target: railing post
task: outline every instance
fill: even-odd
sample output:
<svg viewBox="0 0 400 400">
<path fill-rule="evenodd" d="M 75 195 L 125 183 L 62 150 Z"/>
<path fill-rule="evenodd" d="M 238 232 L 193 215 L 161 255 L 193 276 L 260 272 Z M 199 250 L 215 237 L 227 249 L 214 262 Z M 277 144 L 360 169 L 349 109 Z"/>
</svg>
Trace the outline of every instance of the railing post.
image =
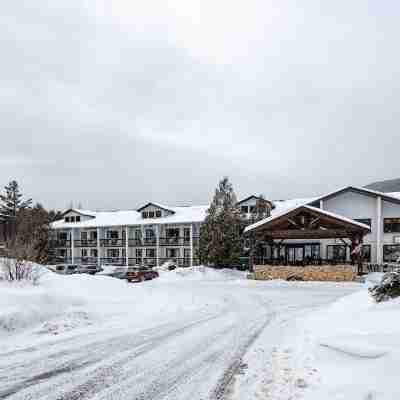
<svg viewBox="0 0 400 400">
<path fill-rule="evenodd" d="M 75 254 L 73 253 L 75 253 L 74 236 L 74 228 L 71 228 L 71 264 L 74 264 Z"/>
<path fill-rule="evenodd" d="M 126 226 L 125 233 L 125 238 L 126 242 L 125 244 L 126 260 L 126 267 L 130 266 L 129 265 L 129 260 L 128 249 L 129 251 L 128 242 L 128 236 L 129 238 L 128 231 L 128 226 Z"/>
<path fill-rule="evenodd" d="M 193 267 L 193 224 L 191 224 L 190 227 L 190 267 Z"/>
<path fill-rule="evenodd" d="M 159 225 L 156 225 L 156 265 L 158 268 L 159 264 Z"/>
</svg>

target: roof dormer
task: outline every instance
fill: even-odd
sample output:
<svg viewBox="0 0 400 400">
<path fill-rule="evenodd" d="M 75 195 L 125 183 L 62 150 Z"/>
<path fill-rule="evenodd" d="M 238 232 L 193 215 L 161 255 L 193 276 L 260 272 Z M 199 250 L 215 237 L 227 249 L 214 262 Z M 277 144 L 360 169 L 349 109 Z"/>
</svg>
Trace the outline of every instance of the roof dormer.
<svg viewBox="0 0 400 400">
<path fill-rule="evenodd" d="M 151 219 L 164 217 L 175 214 L 175 211 L 172 210 L 166 207 L 153 203 L 149 202 L 151 203 L 148 203 L 144 206 L 138 209 L 137 211 L 140 212 L 143 219 Z"/>
</svg>

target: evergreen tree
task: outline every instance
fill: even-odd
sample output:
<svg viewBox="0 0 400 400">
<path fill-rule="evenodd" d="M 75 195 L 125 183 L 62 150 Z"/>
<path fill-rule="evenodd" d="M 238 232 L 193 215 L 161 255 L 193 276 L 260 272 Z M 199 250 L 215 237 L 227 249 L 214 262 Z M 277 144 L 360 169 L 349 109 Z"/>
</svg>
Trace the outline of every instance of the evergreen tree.
<svg viewBox="0 0 400 400">
<path fill-rule="evenodd" d="M 17 181 L 13 180 L 5 187 L 5 194 L 0 194 L 0 214 L 3 220 L 8 220 L 17 217 L 18 211 L 29 207 L 32 203 L 32 199 L 25 200 L 21 199 L 24 197 L 20 191 Z"/>
<path fill-rule="evenodd" d="M 202 263 L 219 267 L 230 267 L 238 264 L 240 260 L 241 250 L 240 228 L 241 224 L 240 213 L 236 206 L 237 200 L 232 185 L 226 176 L 220 182 L 209 209 L 204 223 L 201 228 L 200 235 L 199 256 Z"/>
</svg>

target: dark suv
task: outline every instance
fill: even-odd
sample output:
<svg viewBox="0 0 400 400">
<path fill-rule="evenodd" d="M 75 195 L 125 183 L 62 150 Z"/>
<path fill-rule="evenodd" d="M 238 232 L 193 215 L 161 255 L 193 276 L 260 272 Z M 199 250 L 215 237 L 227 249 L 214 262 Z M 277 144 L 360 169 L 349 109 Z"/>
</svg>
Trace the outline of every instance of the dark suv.
<svg viewBox="0 0 400 400">
<path fill-rule="evenodd" d="M 134 281 L 137 282 L 142 282 L 146 280 L 151 280 L 155 278 L 160 277 L 159 276 L 158 272 L 146 267 L 139 267 L 137 268 L 129 268 L 127 274 L 127 280 L 130 282 Z"/>
</svg>

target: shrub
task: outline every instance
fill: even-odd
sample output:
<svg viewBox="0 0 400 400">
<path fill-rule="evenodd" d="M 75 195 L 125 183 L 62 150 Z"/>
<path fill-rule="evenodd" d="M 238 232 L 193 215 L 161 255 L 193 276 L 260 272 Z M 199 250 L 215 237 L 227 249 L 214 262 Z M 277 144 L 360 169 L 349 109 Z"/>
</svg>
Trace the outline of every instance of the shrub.
<svg viewBox="0 0 400 400">
<path fill-rule="evenodd" d="M 400 296 L 400 272 L 389 272 L 384 275 L 381 282 L 377 285 L 376 285 L 371 288 L 369 288 L 369 292 L 376 302 L 381 302 L 389 300 Z"/>
</svg>

